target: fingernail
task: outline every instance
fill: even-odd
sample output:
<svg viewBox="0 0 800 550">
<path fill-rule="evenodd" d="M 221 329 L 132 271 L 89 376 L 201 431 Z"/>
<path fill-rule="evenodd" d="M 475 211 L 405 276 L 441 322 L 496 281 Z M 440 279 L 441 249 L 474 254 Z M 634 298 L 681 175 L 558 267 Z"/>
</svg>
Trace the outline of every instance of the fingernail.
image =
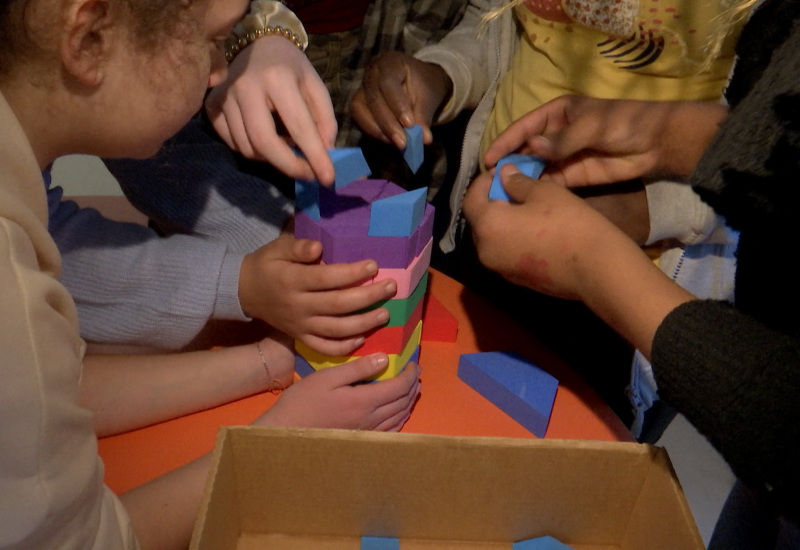
<svg viewBox="0 0 800 550">
<path fill-rule="evenodd" d="M 373 275 L 377 273 L 378 271 L 378 266 L 376 262 L 372 261 L 371 261 L 366 264 L 366 269 L 367 273 Z"/>
<path fill-rule="evenodd" d="M 390 296 L 395 294 L 397 290 L 396 282 L 392 280 L 388 280 L 385 289 L 386 293 Z"/>
<path fill-rule="evenodd" d="M 387 354 L 377 354 L 373 356 L 373 365 L 376 367 L 384 367 L 388 365 L 389 360 Z"/>
<path fill-rule="evenodd" d="M 387 309 L 383 308 L 380 308 L 377 316 L 377 320 L 382 324 L 388 322 L 390 318 L 390 315 Z"/>
</svg>

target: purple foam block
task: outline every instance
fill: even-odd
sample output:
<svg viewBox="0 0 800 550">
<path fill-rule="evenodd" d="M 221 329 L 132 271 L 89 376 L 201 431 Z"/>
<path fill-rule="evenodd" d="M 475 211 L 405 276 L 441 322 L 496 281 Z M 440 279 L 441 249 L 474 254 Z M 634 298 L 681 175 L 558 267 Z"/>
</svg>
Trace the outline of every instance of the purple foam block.
<svg viewBox="0 0 800 550">
<path fill-rule="evenodd" d="M 423 249 L 432 235 L 434 208 L 427 203 L 419 225 L 409 237 L 397 237 L 369 236 L 371 202 L 406 192 L 401 187 L 384 180 L 360 180 L 335 193 L 324 188 L 320 189 L 320 219 L 316 220 L 301 212 L 297 213 L 295 219 L 295 237 L 321 241 L 323 245 L 323 261 L 328 264 L 360 261 L 364 259 L 373 259 L 383 268 L 406 268 Z"/>
</svg>

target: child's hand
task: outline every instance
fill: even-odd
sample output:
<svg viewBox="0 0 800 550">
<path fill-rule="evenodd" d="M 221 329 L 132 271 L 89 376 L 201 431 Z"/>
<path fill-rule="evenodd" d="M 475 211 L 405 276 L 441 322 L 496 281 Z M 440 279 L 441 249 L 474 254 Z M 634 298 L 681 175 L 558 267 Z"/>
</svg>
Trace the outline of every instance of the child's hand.
<svg viewBox="0 0 800 550">
<path fill-rule="evenodd" d="M 396 292 L 396 283 L 390 279 L 363 286 L 353 286 L 369 279 L 377 273 L 378 267 L 374 261 L 368 260 L 346 264 L 320 265 L 319 261 L 322 251 L 321 242 L 297 239 L 287 233 L 277 239 L 245 257 L 240 274 L 239 295 L 243 310 L 248 316 L 261 319 L 323 354 L 336 356 L 347 355 L 363 343 L 363 334 L 386 323 L 390 315 L 384 307 L 358 314 L 351 314 L 383 300 L 390 299 Z"/>
<path fill-rule="evenodd" d="M 420 390 L 419 374 L 421 368 L 415 363 L 409 363 L 401 374 L 394 378 L 373 383 L 355 384 L 378 373 L 386 367 L 389 358 L 384 354 L 372 354 L 338 366 L 323 369 L 302 379 L 287 389 L 270 409 L 255 422 L 260 425 L 398 431 L 408 419 Z"/>
<path fill-rule="evenodd" d="M 334 170 L 327 150 L 333 147 L 337 132 L 337 127 L 329 92 L 304 53 L 290 41 L 281 36 L 265 36 L 247 46 L 231 63 L 227 80 L 210 91 L 205 102 L 206 111 L 220 137 L 234 150 L 249 158 L 267 161 L 286 174 L 296 179 L 317 180 L 326 185 L 333 184 Z M 303 152 L 304 156 L 298 156 L 278 131 L 278 118 L 288 132 L 292 142 Z"/>
<path fill-rule="evenodd" d="M 513 282 L 553 296 L 582 301 L 601 319 L 620 333 L 636 348 L 649 357 L 655 332 L 667 314 L 679 305 L 695 298 L 663 273 L 634 241 L 585 201 L 560 184 L 526 178 L 512 164 L 501 168 L 503 186 L 513 202 L 487 199 L 492 173 L 485 173 L 474 181 L 465 198 L 463 210 L 471 227 L 480 261 Z"/>
<path fill-rule="evenodd" d="M 367 66 L 362 84 L 351 101 L 351 115 L 366 134 L 402 149 L 406 147 L 405 129 L 418 124 L 423 128 L 423 142 L 429 145 L 432 141 L 431 125 L 435 113 L 451 92 L 452 84 L 448 75 L 438 65 L 420 61 L 402 52 L 390 51 L 378 56 Z"/>
<path fill-rule="evenodd" d="M 521 117 L 500 134 L 487 150 L 484 159 L 487 166 L 493 166 L 503 157 L 513 152 L 539 156 L 548 160 L 548 166 L 540 179 L 556 181 L 571 186 L 580 186 L 621 182 L 643 177 L 685 178 L 689 175 L 726 114 L 726 109 L 720 105 L 682 102 L 604 100 L 578 96 L 561 96 Z"/>
<path fill-rule="evenodd" d="M 503 186 L 514 202 L 488 200 L 488 192 L 492 177 L 490 172 L 482 174 L 471 185 L 464 201 L 464 213 L 470 225 L 480 260 L 487 267 L 498 272 L 510 281 L 553 296 L 570 299 L 583 299 L 583 269 L 589 269 L 595 259 L 594 254 L 614 245 L 611 237 L 627 240 L 625 236 L 603 216 L 570 191 L 557 183 L 537 181 L 523 176 L 514 166 L 506 165 L 501 168 Z"/>
<path fill-rule="evenodd" d="M 586 202 L 612 222 L 634 241 L 641 246 L 645 245 L 650 235 L 650 216 L 646 191 L 642 184 L 641 188 L 595 195 L 584 198 Z"/>
</svg>

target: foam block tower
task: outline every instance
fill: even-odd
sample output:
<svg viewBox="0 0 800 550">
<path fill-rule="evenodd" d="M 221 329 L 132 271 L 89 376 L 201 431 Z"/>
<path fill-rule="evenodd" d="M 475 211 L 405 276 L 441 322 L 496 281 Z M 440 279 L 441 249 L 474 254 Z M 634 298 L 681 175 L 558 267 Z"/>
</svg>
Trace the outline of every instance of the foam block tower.
<svg viewBox="0 0 800 550">
<path fill-rule="evenodd" d="M 426 202 L 425 189 L 406 191 L 390 181 L 369 179 L 369 169 L 358 147 L 330 151 L 336 173 L 336 183 L 329 189 L 314 182 L 296 181 L 295 237 L 316 240 L 323 243 L 322 261 L 327 264 L 352 262 L 368 259 L 374 259 L 379 265 L 378 273 L 366 284 L 388 278 L 397 281 L 397 294 L 391 299 L 377 303 L 369 308 L 386 307 L 390 315 L 388 324 L 365 335 L 365 343 L 348 356 L 328 356 L 317 352 L 299 341 L 295 342 L 297 373 L 303 376 L 313 371 L 342 364 L 378 351 L 389 354 L 389 366 L 370 380 L 380 380 L 393 377 L 400 373 L 408 362 L 417 358 L 422 329 L 423 299 L 426 293 L 431 252 L 434 208 Z"/>
</svg>

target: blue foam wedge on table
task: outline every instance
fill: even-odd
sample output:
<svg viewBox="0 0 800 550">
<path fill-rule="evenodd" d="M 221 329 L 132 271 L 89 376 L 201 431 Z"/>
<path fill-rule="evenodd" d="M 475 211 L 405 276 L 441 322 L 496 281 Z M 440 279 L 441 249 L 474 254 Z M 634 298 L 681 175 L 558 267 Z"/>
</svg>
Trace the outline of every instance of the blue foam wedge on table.
<svg viewBox="0 0 800 550">
<path fill-rule="evenodd" d="M 483 352 L 461 355 L 458 368 L 458 377 L 515 420 L 538 437 L 543 438 L 547 429 L 559 381 L 535 365 L 513 352 Z"/>
</svg>

